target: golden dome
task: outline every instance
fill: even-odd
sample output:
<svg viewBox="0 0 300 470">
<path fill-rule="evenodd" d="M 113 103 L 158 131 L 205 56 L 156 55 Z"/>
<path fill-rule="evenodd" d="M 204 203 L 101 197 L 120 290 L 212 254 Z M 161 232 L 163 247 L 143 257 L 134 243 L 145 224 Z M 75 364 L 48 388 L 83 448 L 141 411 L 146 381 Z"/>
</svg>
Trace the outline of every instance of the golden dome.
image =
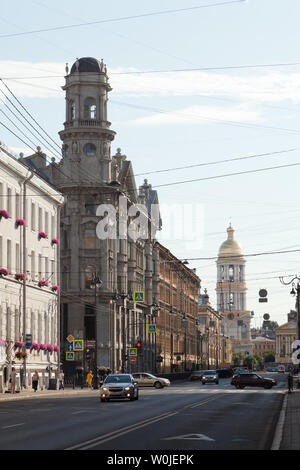
<svg viewBox="0 0 300 470">
<path fill-rule="evenodd" d="M 219 256 L 227 256 L 229 257 L 233 255 L 242 255 L 242 251 L 237 241 L 235 241 L 233 236 L 234 230 L 231 225 L 231 222 L 229 226 L 227 229 L 228 236 L 227 240 L 222 243 L 219 249 Z"/>
</svg>

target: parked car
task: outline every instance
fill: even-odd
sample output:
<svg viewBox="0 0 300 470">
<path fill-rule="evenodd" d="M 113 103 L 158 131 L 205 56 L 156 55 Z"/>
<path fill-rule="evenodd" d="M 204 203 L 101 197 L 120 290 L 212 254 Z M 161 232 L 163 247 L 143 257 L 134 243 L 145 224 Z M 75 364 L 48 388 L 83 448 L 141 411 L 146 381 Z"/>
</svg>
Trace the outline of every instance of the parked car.
<svg viewBox="0 0 300 470">
<path fill-rule="evenodd" d="M 139 396 L 138 385 L 131 374 L 109 374 L 106 378 L 103 384 L 100 388 L 100 396 L 101 402 L 109 401 L 111 399 L 116 398 L 121 399 L 138 400 Z"/>
<path fill-rule="evenodd" d="M 234 373 L 232 369 L 230 368 L 219 368 L 221 369 L 217 369 L 217 371 L 219 378 L 227 378 L 232 377 Z"/>
<path fill-rule="evenodd" d="M 203 372 L 201 371 L 193 371 L 189 377 L 189 380 L 193 381 L 197 380 L 201 380 L 203 375 Z"/>
<path fill-rule="evenodd" d="M 277 372 L 277 366 L 268 366 L 267 368 L 266 366 L 266 371 L 269 372 Z"/>
<path fill-rule="evenodd" d="M 248 373 L 248 369 L 246 368 L 238 368 L 234 370 L 234 372 L 233 377 L 234 377 L 240 374 L 247 373 Z"/>
<path fill-rule="evenodd" d="M 157 377 L 155 375 L 148 373 L 133 373 L 132 375 L 134 379 L 137 383 L 139 387 L 154 387 L 158 389 L 168 386 L 170 386 L 170 380 L 165 378 Z"/>
<path fill-rule="evenodd" d="M 204 386 L 204 384 L 213 382 L 217 384 L 219 383 L 219 377 L 216 370 L 208 370 L 204 371 L 201 381 Z"/>
<path fill-rule="evenodd" d="M 262 387 L 266 389 L 270 389 L 271 388 L 278 383 L 277 382 L 277 381 L 273 379 L 269 378 L 264 378 L 259 375 L 255 373 L 241 373 L 234 376 L 233 377 L 231 381 L 231 385 L 233 385 L 238 389 L 242 389 L 246 387 L 247 386 Z"/>
<path fill-rule="evenodd" d="M 281 373 L 285 373 L 285 366 L 283 365 L 279 365 L 277 368 L 277 372 Z"/>
</svg>

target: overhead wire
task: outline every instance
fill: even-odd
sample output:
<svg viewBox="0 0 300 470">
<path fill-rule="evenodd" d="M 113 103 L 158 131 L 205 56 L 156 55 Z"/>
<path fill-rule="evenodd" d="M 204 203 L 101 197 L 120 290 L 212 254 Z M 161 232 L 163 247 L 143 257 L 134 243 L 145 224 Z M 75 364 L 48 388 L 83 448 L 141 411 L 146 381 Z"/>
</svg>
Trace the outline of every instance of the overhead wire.
<svg viewBox="0 0 300 470">
<path fill-rule="evenodd" d="M 218 2 L 213 4 L 196 6 L 192 7 L 188 7 L 177 9 L 164 10 L 135 15 L 126 16 L 100 20 L 82 23 L 52 27 L 44 28 L 16 33 L 4 34 L 0 35 L 0 39 L 5 38 L 21 36 L 43 32 L 48 32 L 61 30 L 65 30 L 79 27 L 88 26 L 97 24 L 115 22 L 124 21 L 155 16 L 162 15 L 177 13 L 187 11 L 191 11 L 219 6 L 224 6 L 232 4 L 242 3 L 246 0 L 230 0 L 225 2 Z"/>
</svg>

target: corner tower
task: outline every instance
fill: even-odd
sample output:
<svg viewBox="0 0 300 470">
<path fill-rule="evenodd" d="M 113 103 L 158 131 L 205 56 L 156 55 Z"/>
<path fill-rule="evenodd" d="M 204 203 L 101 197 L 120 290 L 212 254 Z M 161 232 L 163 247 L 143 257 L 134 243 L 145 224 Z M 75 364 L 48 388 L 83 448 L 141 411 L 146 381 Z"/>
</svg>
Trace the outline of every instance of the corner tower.
<svg viewBox="0 0 300 470">
<path fill-rule="evenodd" d="M 93 182 L 106 183 L 111 181 L 111 168 L 110 145 L 116 133 L 110 129 L 111 124 L 107 119 L 107 109 L 108 93 L 113 89 L 109 86 L 106 65 L 92 57 L 85 57 L 76 60 L 70 71 L 67 64 L 66 69 L 66 83 L 62 88 L 66 93 L 66 119 L 64 123 L 64 130 L 58 133 L 63 142 L 62 151 L 63 157 L 60 164 L 62 172 L 56 175 L 56 179 L 61 179 L 64 184 L 64 175 L 68 176 L 73 182 L 84 184 Z"/>
<path fill-rule="evenodd" d="M 233 347 L 236 352 L 250 352 L 250 328 L 251 312 L 246 310 L 246 292 L 247 290 L 245 278 L 245 266 L 246 262 L 241 249 L 238 243 L 234 238 L 234 230 L 230 223 L 227 229 L 227 239 L 221 244 L 218 255 L 217 264 L 217 284 L 216 288 L 217 298 L 217 308 L 224 318 L 224 332 L 233 342 Z"/>
</svg>

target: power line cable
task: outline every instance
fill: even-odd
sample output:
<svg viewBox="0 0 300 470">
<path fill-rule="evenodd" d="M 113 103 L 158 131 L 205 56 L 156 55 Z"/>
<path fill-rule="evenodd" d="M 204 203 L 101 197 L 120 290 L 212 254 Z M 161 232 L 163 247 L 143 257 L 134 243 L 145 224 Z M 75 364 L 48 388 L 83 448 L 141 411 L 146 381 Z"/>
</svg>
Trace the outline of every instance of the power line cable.
<svg viewBox="0 0 300 470">
<path fill-rule="evenodd" d="M 76 24 L 45 28 L 23 32 L 6 34 L 0 35 L 0 39 L 5 38 L 21 36 L 43 32 L 48 32 L 61 30 L 65 30 L 78 27 L 94 25 L 104 23 L 124 21 L 155 16 L 162 15 L 177 13 L 187 11 L 192 11 L 201 9 L 234 4 L 243 3 L 247 0 L 230 0 L 232 1 L 220 2 L 208 5 L 203 5 L 178 9 L 164 10 L 153 12 L 136 15 L 127 16 L 123 17 L 119 17 L 101 20 Z"/>
<path fill-rule="evenodd" d="M 157 188 L 171 186 L 182 184 L 191 183 L 201 181 L 216 179 L 246 174 L 255 173 L 266 171 L 283 168 L 298 166 L 300 165 L 300 161 L 299 163 L 296 163 L 276 166 L 263 168 L 259 169 L 249 170 L 219 175 L 207 177 L 188 180 L 184 180 L 176 182 L 170 183 L 166 183 L 154 186 L 152 187 Z"/>
<path fill-rule="evenodd" d="M 226 163 L 236 161 L 262 157 L 278 155 L 284 153 L 288 153 L 293 152 L 300 149 L 300 148 L 291 148 L 293 149 L 288 149 L 280 151 L 270 152 L 259 154 L 255 154 L 247 156 L 237 157 L 228 159 L 202 163 L 198 164 L 186 165 L 185 166 L 169 168 L 161 170 L 156 170 L 140 173 L 134 174 L 134 176 L 140 176 L 152 174 L 161 173 L 179 170 L 192 168 Z"/>
</svg>

